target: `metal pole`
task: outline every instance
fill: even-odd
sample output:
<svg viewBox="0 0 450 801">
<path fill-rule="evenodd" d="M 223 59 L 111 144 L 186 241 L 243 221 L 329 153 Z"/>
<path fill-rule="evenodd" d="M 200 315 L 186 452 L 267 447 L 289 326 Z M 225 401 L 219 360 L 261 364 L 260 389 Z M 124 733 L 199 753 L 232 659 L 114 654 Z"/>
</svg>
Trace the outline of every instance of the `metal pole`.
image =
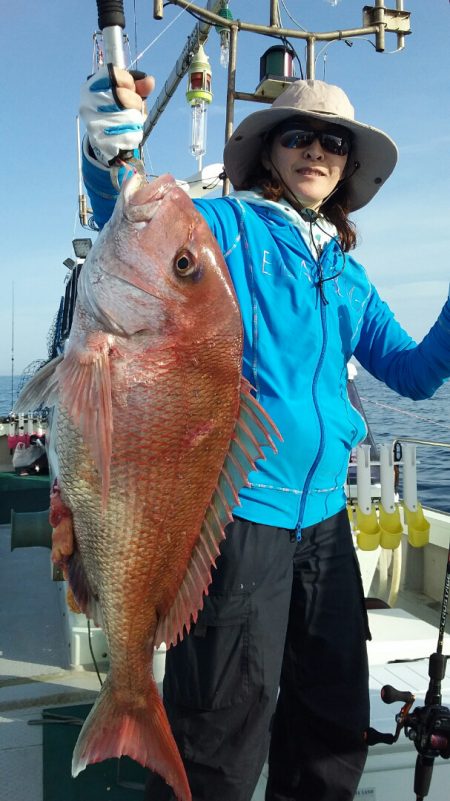
<svg viewBox="0 0 450 801">
<path fill-rule="evenodd" d="M 234 99 L 237 100 L 260 103 L 271 104 L 273 103 L 273 97 L 269 97 L 264 95 L 259 95 L 242 92 L 234 91 Z"/>
<path fill-rule="evenodd" d="M 82 164 L 81 151 L 81 146 L 80 125 L 79 118 L 77 115 L 76 120 L 77 148 L 77 159 L 78 181 L 78 211 L 80 223 L 83 226 L 87 226 L 88 222 L 88 213 L 86 197 L 83 191 Z"/>
<path fill-rule="evenodd" d="M 280 23 L 279 10 L 278 0 L 270 0 L 270 27 L 279 27 Z"/>
<path fill-rule="evenodd" d="M 407 443 L 417 444 L 429 446 L 440 447 L 450 449 L 450 443 L 414 438 L 405 437 L 401 437 L 393 441 L 393 448 L 398 443 L 402 444 Z"/>
<path fill-rule="evenodd" d="M 405 45 L 405 38 L 403 33 L 397 33 L 397 48 L 399 49 L 403 49 Z M 396 7 L 397 11 L 404 11 L 404 9 L 403 0 L 396 0 Z"/>
<path fill-rule="evenodd" d="M 315 79 L 315 38 L 310 36 L 307 39 L 307 45 L 306 68 L 306 75 L 307 79 Z"/>
<path fill-rule="evenodd" d="M 385 48 L 385 17 L 384 10 L 385 12 L 384 0 L 375 0 L 375 11 L 374 18 L 376 23 L 378 27 L 375 38 L 376 48 L 377 52 L 384 52 Z"/>
<path fill-rule="evenodd" d="M 154 6 L 153 15 L 154 19 L 159 20 L 163 19 L 163 0 L 154 0 Z"/>
<path fill-rule="evenodd" d="M 225 132 L 225 144 L 232 134 L 234 123 L 234 110 L 235 90 L 236 74 L 237 52 L 237 43 L 238 27 L 236 24 L 231 26 L 229 49 L 229 63 L 228 68 L 227 91 L 226 119 Z M 226 177 L 223 184 L 223 195 L 228 195 L 230 191 L 230 181 Z"/>
<path fill-rule="evenodd" d="M 307 32 L 300 30 L 277 27 L 276 32 L 272 27 L 251 23 L 247 23 L 237 19 L 232 21 L 225 19 L 207 9 L 202 8 L 186 0 L 170 0 L 171 3 L 194 12 L 211 25 L 215 25 L 219 24 L 223 27 L 231 27 L 232 24 L 237 24 L 240 31 L 246 31 L 266 35 L 298 39 L 307 39 L 312 36 L 316 41 L 332 41 L 359 36 L 366 36 L 370 34 L 376 34 L 378 31 L 378 24 L 370 25 L 365 27 L 331 31 L 322 33 L 318 32 Z"/>
</svg>

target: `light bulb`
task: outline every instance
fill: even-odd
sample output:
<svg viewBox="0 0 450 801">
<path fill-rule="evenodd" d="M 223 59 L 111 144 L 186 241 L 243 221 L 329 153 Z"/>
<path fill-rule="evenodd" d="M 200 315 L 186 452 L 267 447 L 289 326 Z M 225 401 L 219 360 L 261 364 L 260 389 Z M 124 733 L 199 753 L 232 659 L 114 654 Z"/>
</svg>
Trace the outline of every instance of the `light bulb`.
<svg viewBox="0 0 450 801">
<path fill-rule="evenodd" d="M 192 116 L 191 123 L 191 141 L 190 150 L 193 156 L 197 158 L 205 154 L 206 150 L 207 113 L 207 103 L 202 100 L 197 100 L 191 104 L 191 112 Z"/>
</svg>

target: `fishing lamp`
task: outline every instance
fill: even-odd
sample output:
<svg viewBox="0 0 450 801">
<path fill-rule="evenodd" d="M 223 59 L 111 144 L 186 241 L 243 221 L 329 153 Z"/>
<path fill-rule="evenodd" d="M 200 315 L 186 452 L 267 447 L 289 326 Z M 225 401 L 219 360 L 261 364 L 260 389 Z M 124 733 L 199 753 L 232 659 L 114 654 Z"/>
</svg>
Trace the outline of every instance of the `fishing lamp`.
<svg viewBox="0 0 450 801">
<path fill-rule="evenodd" d="M 72 243 L 76 257 L 84 260 L 87 256 L 92 246 L 92 240 L 89 238 L 80 238 L 78 239 L 73 239 Z"/>
<path fill-rule="evenodd" d="M 278 45 L 270 48 L 260 57 L 260 82 L 254 93 L 274 100 L 289 84 L 297 79 L 294 75 L 294 67 L 293 63 L 295 54 L 292 48 L 287 45 Z"/>
<path fill-rule="evenodd" d="M 211 69 L 208 58 L 204 51 L 203 46 L 200 45 L 197 52 L 192 61 L 188 71 L 188 88 L 186 94 L 186 99 L 190 103 L 192 112 L 191 131 L 191 138 L 190 151 L 196 158 L 200 158 L 206 151 L 207 106 L 211 103 L 212 99 L 211 84 Z"/>
<path fill-rule="evenodd" d="M 228 26 L 222 26 L 219 24 L 214 27 L 220 38 L 220 63 L 222 67 L 226 69 L 228 68 L 229 56 L 230 30 Z M 225 0 L 224 3 L 218 12 L 218 15 L 224 19 L 231 20 L 233 19 L 232 14 L 228 6 L 228 0 Z"/>
</svg>

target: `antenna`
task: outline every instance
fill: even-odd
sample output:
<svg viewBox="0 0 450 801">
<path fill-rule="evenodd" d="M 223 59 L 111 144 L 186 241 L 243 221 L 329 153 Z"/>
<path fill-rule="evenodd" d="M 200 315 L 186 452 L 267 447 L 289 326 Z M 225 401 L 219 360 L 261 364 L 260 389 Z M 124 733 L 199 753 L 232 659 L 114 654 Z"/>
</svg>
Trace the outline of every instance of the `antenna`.
<svg viewBox="0 0 450 801">
<path fill-rule="evenodd" d="M 14 307 L 15 303 L 14 292 L 14 282 L 12 282 L 12 294 L 11 298 L 12 302 L 11 309 L 12 307 L 11 320 L 11 410 L 14 405 L 14 347 L 15 321 L 14 317 L 15 311 Z"/>
</svg>

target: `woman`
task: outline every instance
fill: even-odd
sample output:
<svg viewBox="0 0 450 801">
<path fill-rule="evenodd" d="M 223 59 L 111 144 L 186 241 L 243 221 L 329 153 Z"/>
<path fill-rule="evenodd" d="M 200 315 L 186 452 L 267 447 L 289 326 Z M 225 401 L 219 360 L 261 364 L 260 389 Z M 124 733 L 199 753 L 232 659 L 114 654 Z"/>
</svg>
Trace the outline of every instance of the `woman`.
<svg viewBox="0 0 450 801">
<path fill-rule="evenodd" d="M 270 745 L 266 801 L 349 801 L 354 797 L 366 758 L 365 732 L 369 724 L 368 675 L 365 639 L 370 638 L 360 576 L 347 517 L 344 487 L 350 450 L 365 436 L 364 422 L 349 402 L 346 389 L 348 360 L 354 354 L 365 368 L 397 392 L 417 399 L 431 396 L 450 373 L 450 302 L 446 303 L 437 322 L 418 347 L 399 325 L 351 254 L 356 234 L 347 214 L 367 204 L 394 170 L 397 149 L 387 134 L 355 120 L 353 108 L 343 90 L 320 81 L 296 81 L 271 106 L 244 119 L 225 147 L 224 166 L 236 192 L 226 198 L 196 201 L 224 252 L 240 304 L 245 338 L 243 371 L 284 437 L 277 456 L 268 455 L 242 491 L 203 610 L 189 636 L 168 652 L 164 688 L 165 706 L 186 767 L 194 801 L 250 801 Z M 135 149 L 142 135 L 142 99 L 152 87 L 148 78 L 104 67 L 83 89 L 82 113 L 87 129 L 84 151 L 84 172 L 96 219 L 101 226 L 110 215 L 116 195 L 109 167 L 120 153 Z M 156 776 L 150 776 L 146 798 L 158 801 L 173 799 L 172 790 Z"/>
</svg>

